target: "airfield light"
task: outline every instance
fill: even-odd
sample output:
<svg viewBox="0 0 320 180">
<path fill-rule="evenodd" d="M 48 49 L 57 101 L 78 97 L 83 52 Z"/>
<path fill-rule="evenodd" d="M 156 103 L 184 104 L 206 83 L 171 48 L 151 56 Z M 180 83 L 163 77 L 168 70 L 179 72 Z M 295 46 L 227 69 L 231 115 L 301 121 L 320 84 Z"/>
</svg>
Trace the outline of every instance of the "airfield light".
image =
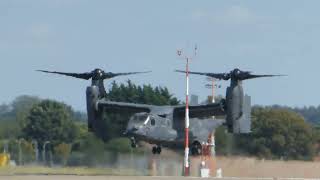
<svg viewBox="0 0 320 180">
<path fill-rule="evenodd" d="M 190 174 L 189 154 L 189 62 L 192 58 L 190 56 L 184 55 L 184 53 L 182 49 L 178 49 L 180 50 L 177 50 L 177 54 L 180 58 L 182 57 L 185 61 L 186 59 L 186 101 L 185 120 L 185 147 L 184 164 L 184 176 L 189 176 Z M 194 56 L 196 56 L 198 47 L 196 45 L 194 51 Z"/>
</svg>

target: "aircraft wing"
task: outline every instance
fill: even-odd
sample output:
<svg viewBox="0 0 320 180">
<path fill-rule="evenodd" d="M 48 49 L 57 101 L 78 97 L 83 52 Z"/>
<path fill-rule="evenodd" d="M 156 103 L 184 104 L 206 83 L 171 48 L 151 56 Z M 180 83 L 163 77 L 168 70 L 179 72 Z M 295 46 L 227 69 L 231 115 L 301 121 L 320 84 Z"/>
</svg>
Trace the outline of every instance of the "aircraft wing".
<svg viewBox="0 0 320 180">
<path fill-rule="evenodd" d="M 192 118 L 204 118 L 214 116 L 221 116 L 226 115 L 225 109 L 225 105 L 224 101 L 220 101 L 222 102 L 209 104 L 203 105 L 197 105 L 189 106 L 189 117 Z M 177 106 L 179 107 L 175 107 L 173 112 L 174 116 L 174 117 L 183 118 L 185 117 L 185 106 Z"/>
<path fill-rule="evenodd" d="M 145 112 L 150 113 L 153 106 L 152 105 L 140 104 L 130 103 L 118 102 L 102 100 L 98 100 L 97 103 L 96 108 L 99 110 L 103 110 L 111 112 L 115 112 L 119 113 L 126 112 L 134 113 Z"/>
</svg>

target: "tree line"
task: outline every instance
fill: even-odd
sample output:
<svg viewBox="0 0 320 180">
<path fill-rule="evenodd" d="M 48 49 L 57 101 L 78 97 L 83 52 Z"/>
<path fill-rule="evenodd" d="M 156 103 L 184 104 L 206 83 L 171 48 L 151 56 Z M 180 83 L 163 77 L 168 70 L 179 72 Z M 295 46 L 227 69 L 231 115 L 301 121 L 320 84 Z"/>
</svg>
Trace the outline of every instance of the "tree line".
<svg viewBox="0 0 320 180">
<path fill-rule="evenodd" d="M 19 96 L 10 104 L 6 104 L 0 105 L 0 147 L 9 151 L 17 162 L 21 161 L 21 157 L 19 157 L 19 150 L 24 152 L 23 162 L 27 162 L 36 161 L 34 140 L 38 143 L 38 147 L 39 151 L 47 150 L 47 157 L 38 157 L 41 159 L 46 159 L 50 158 L 53 162 L 69 165 L 91 165 L 107 161 L 111 161 L 114 157 L 113 153 L 121 152 L 126 153 L 131 152 L 129 139 L 121 137 L 128 121 L 128 114 L 121 114 L 123 115 L 109 113 L 104 117 L 100 131 L 94 134 L 88 132 L 87 127 L 85 113 L 75 111 L 69 106 L 64 103 L 53 100 L 42 99 L 32 96 Z M 225 127 L 218 128 L 215 133 L 216 141 L 217 153 L 221 155 L 239 155 L 254 156 L 271 159 L 291 159 L 310 160 L 319 153 L 320 141 L 320 131 L 313 121 L 308 120 L 304 117 L 302 112 L 308 112 L 306 109 L 300 112 L 292 108 L 285 108 L 277 106 L 269 107 L 255 106 L 252 110 L 252 133 L 244 135 L 234 135 L 226 133 Z M 161 105 L 176 105 L 182 103 L 170 93 L 166 87 L 153 87 L 150 85 L 136 85 L 130 81 L 119 84 L 113 81 L 106 98 L 115 101 Z M 134 149 L 133 153 L 141 153 L 142 149 Z M 45 146 L 45 142 L 50 142 Z"/>
<path fill-rule="evenodd" d="M 306 121 L 315 126 L 319 126 L 320 124 L 320 105 L 316 106 L 312 106 L 296 107 L 292 108 L 292 107 L 285 106 L 273 105 L 274 106 L 269 106 L 270 108 L 279 109 L 283 109 L 296 112 L 305 118 Z"/>
</svg>

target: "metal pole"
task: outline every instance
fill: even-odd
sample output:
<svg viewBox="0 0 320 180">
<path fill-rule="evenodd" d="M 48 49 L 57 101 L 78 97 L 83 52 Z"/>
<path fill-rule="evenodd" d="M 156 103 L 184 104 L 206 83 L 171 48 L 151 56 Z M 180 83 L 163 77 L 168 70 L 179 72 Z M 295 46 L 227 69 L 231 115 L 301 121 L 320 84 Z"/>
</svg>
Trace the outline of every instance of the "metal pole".
<svg viewBox="0 0 320 180">
<path fill-rule="evenodd" d="M 38 144 L 37 140 L 32 140 L 32 144 L 34 145 L 35 161 L 37 163 L 39 159 L 39 155 Z"/>
<path fill-rule="evenodd" d="M 46 141 L 43 145 L 42 154 L 42 160 L 44 164 L 45 162 L 45 149 Z"/>
<path fill-rule="evenodd" d="M 186 64 L 186 100 L 185 119 L 185 137 L 184 141 L 185 145 L 184 162 L 184 176 L 189 176 L 190 174 L 189 154 L 189 60 L 191 60 L 192 59 L 187 56 L 185 56 Z M 178 56 L 181 56 L 182 54 L 182 50 L 178 50 L 177 52 Z M 197 46 L 195 46 L 195 52 L 194 56 L 198 55 L 197 54 Z"/>
<path fill-rule="evenodd" d="M 42 153 L 43 158 L 43 162 L 46 163 L 46 151 L 45 147 L 46 149 L 46 144 L 50 143 L 50 141 L 46 141 L 43 145 L 43 155 Z"/>
<path fill-rule="evenodd" d="M 185 176 L 189 176 L 189 169 L 190 171 L 189 162 L 189 58 L 186 58 L 187 62 L 186 67 L 186 103 L 185 126 L 185 149 L 184 166 L 184 174 Z"/>
<path fill-rule="evenodd" d="M 18 142 L 18 146 L 19 150 L 18 157 L 19 165 L 22 165 L 22 157 L 23 159 L 22 155 L 23 157 L 21 146 L 21 144 L 24 139 L 22 138 L 21 138 L 17 141 L 16 139 L 16 142 Z"/>
<path fill-rule="evenodd" d="M 215 101 L 214 96 L 214 89 L 215 88 L 214 84 L 215 86 L 214 82 L 214 78 L 212 78 L 212 103 L 216 102 Z"/>
<path fill-rule="evenodd" d="M 19 166 L 23 165 L 22 164 L 22 155 L 21 144 L 21 140 L 20 138 L 18 142 L 19 152 Z"/>
</svg>

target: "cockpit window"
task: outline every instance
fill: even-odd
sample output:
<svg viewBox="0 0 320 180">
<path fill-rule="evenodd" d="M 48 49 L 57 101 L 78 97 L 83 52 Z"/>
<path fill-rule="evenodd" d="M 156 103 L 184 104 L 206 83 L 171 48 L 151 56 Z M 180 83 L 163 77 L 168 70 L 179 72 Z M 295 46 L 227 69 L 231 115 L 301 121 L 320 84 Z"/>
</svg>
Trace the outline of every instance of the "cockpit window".
<svg viewBox="0 0 320 180">
<path fill-rule="evenodd" d="M 143 122 L 147 120 L 146 119 L 149 117 L 146 115 L 140 115 L 139 120 L 139 121 Z"/>
<path fill-rule="evenodd" d="M 148 115 L 144 114 L 138 114 L 140 115 L 135 115 L 134 120 L 136 122 L 142 123 L 145 122 L 148 117 Z"/>
</svg>

